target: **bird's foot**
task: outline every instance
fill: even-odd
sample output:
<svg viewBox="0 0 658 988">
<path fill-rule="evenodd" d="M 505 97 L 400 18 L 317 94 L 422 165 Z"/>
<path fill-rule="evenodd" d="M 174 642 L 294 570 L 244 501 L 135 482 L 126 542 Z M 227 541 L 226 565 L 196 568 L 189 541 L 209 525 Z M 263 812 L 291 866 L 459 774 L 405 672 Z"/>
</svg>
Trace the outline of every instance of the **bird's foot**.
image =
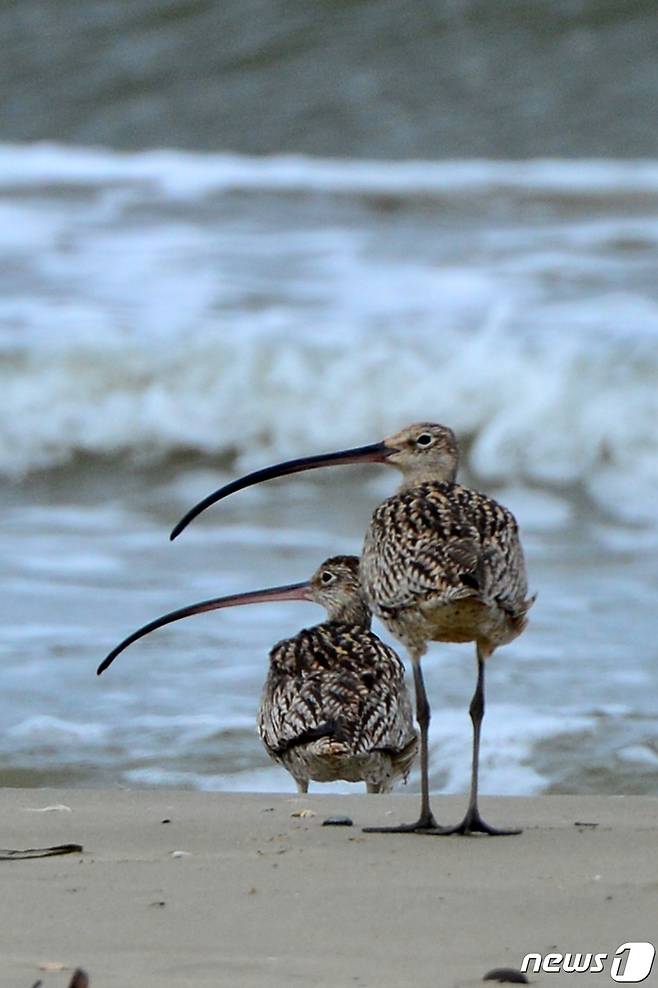
<svg viewBox="0 0 658 988">
<path fill-rule="evenodd" d="M 495 828 L 483 821 L 477 809 L 467 811 L 466 815 L 459 825 L 452 827 L 439 827 L 418 831 L 431 835 L 447 836 L 452 835 L 463 835 L 468 836 L 480 833 L 492 836 L 507 836 L 518 835 L 522 833 L 522 829 L 503 829 Z"/>
<path fill-rule="evenodd" d="M 366 833 L 425 833 L 440 832 L 442 829 L 437 823 L 432 813 L 420 817 L 416 822 L 409 824 L 403 824 L 388 826 L 363 827 L 362 831 Z"/>
</svg>

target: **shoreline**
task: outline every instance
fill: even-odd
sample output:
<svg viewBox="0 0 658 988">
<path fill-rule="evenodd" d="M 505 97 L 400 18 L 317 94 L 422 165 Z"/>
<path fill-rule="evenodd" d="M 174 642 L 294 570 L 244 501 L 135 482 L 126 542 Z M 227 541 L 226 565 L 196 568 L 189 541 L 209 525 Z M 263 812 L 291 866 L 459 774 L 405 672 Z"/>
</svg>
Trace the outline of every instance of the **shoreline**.
<svg viewBox="0 0 658 988">
<path fill-rule="evenodd" d="M 0 862 L 4 893 L 0 900 L 0 950 L 4 985 L 28 988 L 40 977 L 45 988 L 65 988 L 76 966 L 89 971 L 91 988 L 134 985 L 140 988 L 199 986 L 358 988 L 474 988 L 491 968 L 519 967 L 527 952 L 606 952 L 610 959 L 625 941 L 655 941 L 658 906 L 658 799 L 644 796 L 482 797 L 483 816 L 494 825 L 525 827 L 522 836 L 501 838 L 363 834 L 360 826 L 413 819 L 418 796 L 313 794 L 306 796 L 153 790 L 0 789 L 0 846 L 24 848 L 76 842 L 84 845 L 84 853 L 44 859 Z M 433 809 L 442 824 L 462 818 L 466 796 L 446 796 L 433 798 Z M 609 975 L 579 974 L 577 985 L 610 983 Z M 326 816 L 351 816 L 353 827 L 322 826 Z M 553 974 L 528 974 L 531 984 L 555 984 Z M 39 970 L 43 964 L 64 965 L 55 971 Z"/>
</svg>

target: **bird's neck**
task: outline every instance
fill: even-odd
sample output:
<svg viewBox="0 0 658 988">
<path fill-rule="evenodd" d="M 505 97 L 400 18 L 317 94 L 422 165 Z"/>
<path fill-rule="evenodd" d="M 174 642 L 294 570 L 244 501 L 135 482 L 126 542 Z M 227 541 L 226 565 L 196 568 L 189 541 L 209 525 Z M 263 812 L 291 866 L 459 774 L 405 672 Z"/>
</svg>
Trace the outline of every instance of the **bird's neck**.
<svg viewBox="0 0 658 988">
<path fill-rule="evenodd" d="M 456 480 L 457 468 L 456 465 L 445 469 L 425 469 L 420 468 L 404 472 L 399 491 L 403 492 L 424 484 L 437 483 L 445 483 L 454 484 Z"/>
<path fill-rule="evenodd" d="M 355 597 L 348 602 L 344 602 L 335 605 L 328 609 L 328 618 L 330 622 L 345 623 L 359 626 L 369 630 L 371 626 L 372 616 L 371 611 L 363 599 Z"/>
</svg>

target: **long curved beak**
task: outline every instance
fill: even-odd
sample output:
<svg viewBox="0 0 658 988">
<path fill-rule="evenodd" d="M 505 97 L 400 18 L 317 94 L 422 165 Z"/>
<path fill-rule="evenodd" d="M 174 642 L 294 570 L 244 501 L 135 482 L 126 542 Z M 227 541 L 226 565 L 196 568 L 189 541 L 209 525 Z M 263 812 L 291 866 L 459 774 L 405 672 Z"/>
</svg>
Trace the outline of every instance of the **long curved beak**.
<svg viewBox="0 0 658 988">
<path fill-rule="evenodd" d="M 228 484 L 212 493 L 198 503 L 179 521 L 170 534 L 170 539 L 174 540 L 187 526 L 195 518 L 207 508 L 224 498 L 240 490 L 267 480 L 286 475 L 327 466 L 371 462 L 384 462 L 391 451 L 384 442 L 369 445 L 321 455 L 298 458 L 280 463 L 248 474 Z"/>
<path fill-rule="evenodd" d="M 297 600 L 308 600 L 313 599 L 309 596 L 310 582 L 304 582 L 250 592 L 225 596 L 204 601 L 181 608 L 168 613 L 143 626 L 127 637 L 109 653 L 97 669 L 97 675 L 101 675 L 121 652 L 131 644 L 159 628 L 184 618 L 211 610 L 262 602 Z"/>
</svg>

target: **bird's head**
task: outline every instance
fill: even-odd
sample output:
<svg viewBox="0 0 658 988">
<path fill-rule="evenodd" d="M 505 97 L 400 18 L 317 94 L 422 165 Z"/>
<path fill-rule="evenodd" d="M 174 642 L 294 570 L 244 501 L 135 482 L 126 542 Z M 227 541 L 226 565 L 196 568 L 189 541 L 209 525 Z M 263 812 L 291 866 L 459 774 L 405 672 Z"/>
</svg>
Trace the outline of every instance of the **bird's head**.
<svg viewBox="0 0 658 988">
<path fill-rule="evenodd" d="M 452 430 L 445 426 L 434 423 L 420 422 L 406 427 L 383 441 L 385 452 L 384 462 L 398 468 L 403 474 L 405 488 L 425 481 L 437 481 L 454 482 L 457 473 L 459 453 L 456 438 Z"/>
<path fill-rule="evenodd" d="M 336 556 L 328 559 L 315 571 L 308 584 L 307 597 L 326 609 L 329 619 L 369 627 L 371 622 L 371 613 L 364 597 L 359 579 L 359 559 L 355 556 Z"/>
</svg>

